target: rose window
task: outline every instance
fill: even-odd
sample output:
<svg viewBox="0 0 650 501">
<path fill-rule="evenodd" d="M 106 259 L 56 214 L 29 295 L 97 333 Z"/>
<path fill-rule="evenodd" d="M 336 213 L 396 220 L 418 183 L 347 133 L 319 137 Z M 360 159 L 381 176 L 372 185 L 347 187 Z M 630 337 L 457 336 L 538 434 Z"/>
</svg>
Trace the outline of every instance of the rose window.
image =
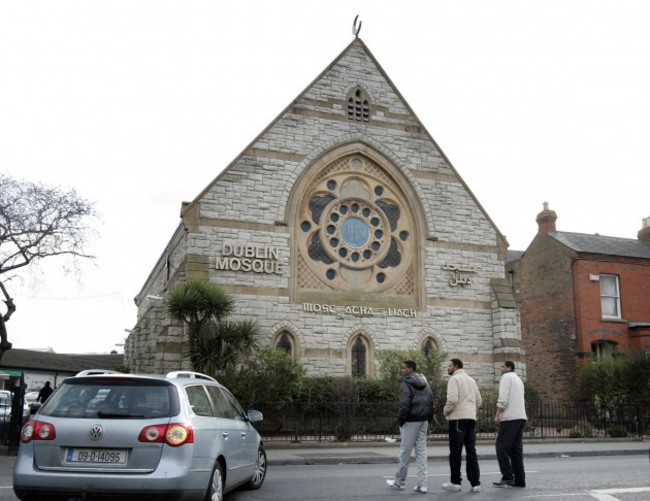
<svg viewBox="0 0 650 501">
<path fill-rule="evenodd" d="M 335 166 L 326 169 L 310 193 L 304 194 L 297 238 L 302 255 L 307 265 L 319 280 L 336 289 L 384 289 L 398 279 L 412 260 L 414 242 L 411 236 L 413 225 L 407 211 L 401 208 L 405 206 L 403 194 L 393 187 L 388 177 L 376 165 L 361 157 L 356 156 L 338 162 Z M 372 167 L 362 176 L 358 171 L 363 165 Z"/>
</svg>

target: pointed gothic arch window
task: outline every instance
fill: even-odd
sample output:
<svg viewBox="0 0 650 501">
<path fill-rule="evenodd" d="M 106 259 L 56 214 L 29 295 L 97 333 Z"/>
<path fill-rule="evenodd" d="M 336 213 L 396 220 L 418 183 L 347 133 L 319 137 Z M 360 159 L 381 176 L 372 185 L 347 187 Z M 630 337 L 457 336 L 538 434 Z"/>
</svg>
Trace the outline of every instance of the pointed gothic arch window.
<svg viewBox="0 0 650 501">
<path fill-rule="evenodd" d="M 351 349 L 351 375 L 354 377 L 360 377 L 364 378 L 367 377 L 367 356 L 368 348 L 362 336 L 357 336 L 355 340 L 352 342 Z"/>
<path fill-rule="evenodd" d="M 369 108 L 369 100 L 367 94 L 360 88 L 356 88 L 353 92 L 348 95 L 347 102 L 347 116 L 348 120 L 360 122 L 369 122 L 369 117 L 370 113 Z"/>
<path fill-rule="evenodd" d="M 438 349 L 437 345 L 435 341 L 432 337 L 428 337 L 423 340 L 423 341 L 420 348 L 421 352 L 426 356 L 427 356 L 431 353 L 438 351 Z"/>
<path fill-rule="evenodd" d="M 277 336 L 275 344 L 275 349 L 282 351 L 284 351 L 287 355 L 292 356 L 294 355 L 294 343 L 291 334 L 286 331 L 283 331 Z"/>
</svg>

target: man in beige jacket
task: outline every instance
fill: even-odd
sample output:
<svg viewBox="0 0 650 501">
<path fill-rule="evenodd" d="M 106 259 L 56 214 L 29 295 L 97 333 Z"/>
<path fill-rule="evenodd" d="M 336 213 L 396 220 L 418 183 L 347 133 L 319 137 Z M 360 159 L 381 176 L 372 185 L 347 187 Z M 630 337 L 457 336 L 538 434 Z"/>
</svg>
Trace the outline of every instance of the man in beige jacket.
<svg viewBox="0 0 650 501">
<path fill-rule="evenodd" d="M 471 492 L 480 492 L 480 472 L 476 450 L 476 429 L 477 411 L 482 404 L 482 398 L 477 384 L 474 379 L 467 374 L 463 368 L 463 363 L 460 359 L 452 358 L 448 365 L 448 373 L 450 377 L 447 388 L 447 400 L 444 409 L 444 414 L 449 424 L 449 444 L 450 452 L 449 457 L 451 481 L 442 485 L 443 489 L 451 491 L 460 491 L 462 479 L 461 472 L 462 450 L 465 446 L 466 458 L 466 476 L 471 485 Z"/>
</svg>

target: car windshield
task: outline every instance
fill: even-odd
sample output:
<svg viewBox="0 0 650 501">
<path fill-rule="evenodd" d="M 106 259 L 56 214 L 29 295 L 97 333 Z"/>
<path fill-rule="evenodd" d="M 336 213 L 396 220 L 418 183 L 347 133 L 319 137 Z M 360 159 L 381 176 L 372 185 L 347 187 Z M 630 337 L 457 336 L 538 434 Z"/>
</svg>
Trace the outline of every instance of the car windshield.
<svg viewBox="0 0 650 501">
<path fill-rule="evenodd" d="M 168 417 L 178 414 L 178 408 L 175 388 L 171 385 L 153 381 L 122 380 L 118 381 L 107 379 L 90 379 L 82 381 L 67 380 L 46 402 L 40 410 L 41 415 L 60 417 L 96 418 L 119 419 L 134 419 Z"/>
</svg>

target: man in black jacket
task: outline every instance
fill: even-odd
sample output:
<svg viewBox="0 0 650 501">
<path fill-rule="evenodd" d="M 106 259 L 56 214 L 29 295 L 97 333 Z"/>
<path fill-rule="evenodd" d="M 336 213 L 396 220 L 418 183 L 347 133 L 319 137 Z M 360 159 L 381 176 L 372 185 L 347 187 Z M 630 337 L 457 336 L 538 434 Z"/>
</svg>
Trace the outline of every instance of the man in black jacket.
<svg viewBox="0 0 650 501">
<path fill-rule="evenodd" d="M 52 389 L 49 381 L 46 381 L 45 385 L 42 387 L 38 394 L 37 401 L 38 402 L 44 403 L 51 394 L 52 392 L 53 394 L 53 389 Z"/>
<path fill-rule="evenodd" d="M 387 484 L 391 487 L 398 489 L 403 489 L 405 484 L 411 452 L 415 448 L 417 472 L 415 491 L 421 493 L 427 493 L 427 451 L 426 442 L 429 422 L 433 416 L 433 397 L 431 389 L 425 377 L 421 374 L 416 373 L 417 365 L 414 360 L 407 360 L 402 363 L 403 380 L 400 387 L 399 396 L 398 422 L 400 426 L 401 443 L 398 468 L 394 479 L 388 479 Z"/>
</svg>

